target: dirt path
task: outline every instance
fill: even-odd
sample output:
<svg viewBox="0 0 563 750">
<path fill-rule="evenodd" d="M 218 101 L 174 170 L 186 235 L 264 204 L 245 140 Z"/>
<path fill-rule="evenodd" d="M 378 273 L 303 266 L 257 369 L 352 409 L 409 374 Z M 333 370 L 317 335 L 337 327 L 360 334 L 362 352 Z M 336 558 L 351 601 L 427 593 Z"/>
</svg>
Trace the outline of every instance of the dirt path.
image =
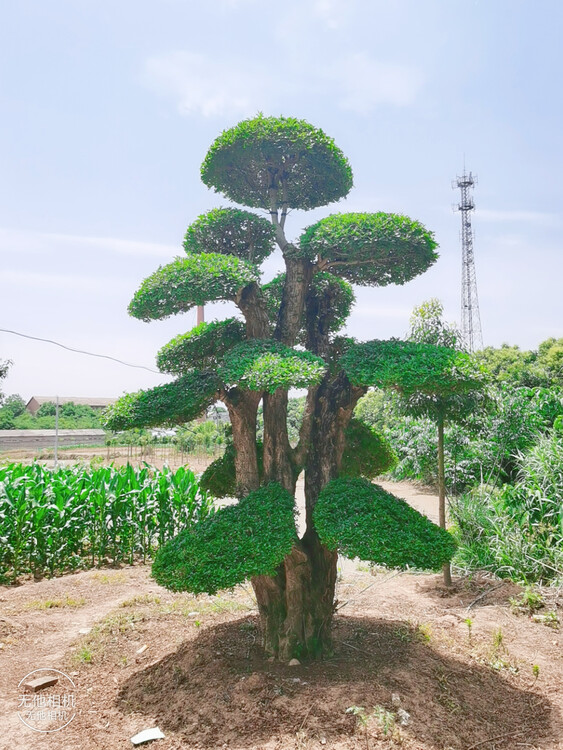
<svg viewBox="0 0 563 750">
<path fill-rule="evenodd" d="M 172 594 L 151 581 L 149 567 L 131 566 L 116 570 L 89 571 L 16 587 L 0 587 L 0 749 L 5 750 L 109 750 L 131 748 L 130 737 L 144 728 L 159 725 L 167 737 L 150 746 L 160 750 L 201 748 L 243 750 L 339 750 L 393 748 L 408 750 L 478 750 L 563 749 L 563 640 L 561 632 L 512 612 L 508 599 L 520 591 L 514 585 L 477 577 L 460 580 L 449 593 L 442 589 L 439 576 L 400 574 L 372 570 L 358 561 L 343 561 L 339 568 L 334 657 L 321 663 L 293 667 L 267 662 L 260 650 L 256 611 L 250 586 L 213 597 Z M 29 671 L 46 666 L 70 674 L 76 685 L 76 719 L 59 733 L 39 734 L 24 726 L 18 718 L 19 682 Z M 437 499 L 407 485 L 384 483 L 385 488 L 433 515 Z M 555 600 L 546 603 L 545 611 L 561 612 Z M 399 707 L 411 716 L 401 727 Z"/>
</svg>

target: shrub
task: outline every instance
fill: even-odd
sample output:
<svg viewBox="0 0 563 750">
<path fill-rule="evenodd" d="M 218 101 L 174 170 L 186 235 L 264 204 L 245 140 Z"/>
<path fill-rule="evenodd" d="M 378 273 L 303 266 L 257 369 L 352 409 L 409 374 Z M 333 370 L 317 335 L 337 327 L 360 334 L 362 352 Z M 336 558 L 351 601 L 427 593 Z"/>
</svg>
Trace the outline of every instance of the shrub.
<svg viewBox="0 0 563 750">
<path fill-rule="evenodd" d="M 346 444 L 342 459 L 341 469 L 339 473 L 341 477 L 364 477 L 370 479 L 384 473 L 393 467 L 397 460 L 388 441 L 369 426 L 356 419 L 351 419 L 345 433 Z"/>
<path fill-rule="evenodd" d="M 456 562 L 470 569 L 480 568 L 490 570 L 500 576 L 528 582 L 544 582 L 563 579 L 563 440 L 555 433 L 540 437 L 536 445 L 518 458 L 518 482 L 514 485 L 504 485 L 500 490 L 484 486 L 453 500 L 451 507 L 452 516 L 456 524 L 459 547 Z"/>
<path fill-rule="evenodd" d="M 212 594 L 222 589 L 229 588 L 253 576 L 264 575 L 274 575 L 276 568 L 290 551 L 297 538 L 295 524 L 295 504 L 292 495 L 276 483 L 272 483 L 251 493 L 234 505 L 225 507 L 195 526 L 183 531 L 158 550 L 152 568 L 152 575 L 158 583 L 174 591 L 189 591 L 195 594 L 206 592 Z"/>
<path fill-rule="evenodd" d="M 314 522 L 321 541 L 331 549 L 338 549 L 345 555 L 392 567 L 415 567 L 425 569 L 437 569 L 452 558 L 456 545 L 453 537 L 410 506 L 404 501 L 363 479 L 337 479 L 327 484 L 321 492 L 314 510 Z"/>
</svg>

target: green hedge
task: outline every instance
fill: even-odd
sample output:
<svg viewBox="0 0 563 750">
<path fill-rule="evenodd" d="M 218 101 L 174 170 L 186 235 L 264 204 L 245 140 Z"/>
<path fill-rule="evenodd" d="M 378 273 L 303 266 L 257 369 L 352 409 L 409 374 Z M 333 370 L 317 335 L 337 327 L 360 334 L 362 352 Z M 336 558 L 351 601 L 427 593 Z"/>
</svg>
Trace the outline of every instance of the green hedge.
<svg viewBox="0 0 563 750">
<path fill-rule="evenodd" d="M 364 560 L 394 568 L 412 567 L 436 570 L 451 559 L 455 551 L 456 544 L 452 536 L 400 499 L 364 479 L 337 479 L 327 484 L 320 494 L 314 512 L 313 519 L 321 541 L 329 548 L 338 550 L 349 558 L 359 557 Z"/>
<path fill-rule="evenodd" d="M 360 420 L 352 418 L 350 421 L 345 434 L 346 441 L 339 476 L 349 478 L 362 477 L 372 479 L 392 469 L 397 464 L 397 459 L 388 441 L 371 427 Z"/>
<path fill-rule="evenodd" d="M 229 588 L 253 576 L 274 574 L 276 568 L 290 551 L 297 538 L 295 523 L 295 504 L 292 495 L 276 483 L 272 483 L 251 493 L 236 504 L 225 507 L 195 526 L 188 528 L 158 550 L 152 568 L 152 575 L 159 584 L 174 591 L 188 591 L 195 594 L 204 593 L 213 594 L 222 589 Z"/>
</svg>

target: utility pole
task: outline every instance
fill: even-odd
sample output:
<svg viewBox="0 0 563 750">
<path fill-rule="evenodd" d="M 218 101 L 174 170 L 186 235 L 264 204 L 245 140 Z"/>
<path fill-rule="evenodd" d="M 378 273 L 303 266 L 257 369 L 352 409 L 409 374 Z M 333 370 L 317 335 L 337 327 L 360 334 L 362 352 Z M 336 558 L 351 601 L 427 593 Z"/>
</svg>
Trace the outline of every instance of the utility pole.
<svg viewBox="0 0 563 750">
<path fill-rule="evenodd" d="M 474 237 L 471 222 L 471 212 L 475 210 L 475 205 L 470 191 L 478 180 L 471 172 L 467 173 L 464 166 L 463 174 L 451 183 L 453 189 L 459 188 L 461 192 L 461 202 L 453 207 L 461 213 L 462 274 L 461 305 L 461 332 L 463 344 L 470 353 L 483 348 L 482 334 L 478 300 L 473 244 Z"/>
<path fill-rule="evenodd" d="M 197 305 L 197 312 L 196 325 L 198 325 L 203 322 L 204 322 L 204 306 Z"/>
<path fill-rule="evenodd" d="M 58 466 L 58 454 L 59 432 L 59 397 L 57 394 L 56 399 L 55 424 L 55 438 L 54 461 L 54 468 L 56 469 Z"/>
</svg>

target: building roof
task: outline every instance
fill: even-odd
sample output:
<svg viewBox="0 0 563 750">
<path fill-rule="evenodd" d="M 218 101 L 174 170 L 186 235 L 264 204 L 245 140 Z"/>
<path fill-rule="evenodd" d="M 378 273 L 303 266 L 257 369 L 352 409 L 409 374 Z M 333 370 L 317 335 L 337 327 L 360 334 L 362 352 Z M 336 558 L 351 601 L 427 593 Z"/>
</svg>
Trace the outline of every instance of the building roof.
<svg viewBox="0 0 563 750">
<path fill-rule="evenodd" d="M 79 405 L 85 405 L 93 407 L 105 407 L 116 402 L 117 398 L 67 397 L 58 396 L 59 404 L 73 403 Z M 28 406 L 33 401 L 40 405 L 51 402 L 56 403 L 58 397 L 54 396 L 47 397 L 45 396 L 32 396 L 27 403 Z"/>
</svg>

